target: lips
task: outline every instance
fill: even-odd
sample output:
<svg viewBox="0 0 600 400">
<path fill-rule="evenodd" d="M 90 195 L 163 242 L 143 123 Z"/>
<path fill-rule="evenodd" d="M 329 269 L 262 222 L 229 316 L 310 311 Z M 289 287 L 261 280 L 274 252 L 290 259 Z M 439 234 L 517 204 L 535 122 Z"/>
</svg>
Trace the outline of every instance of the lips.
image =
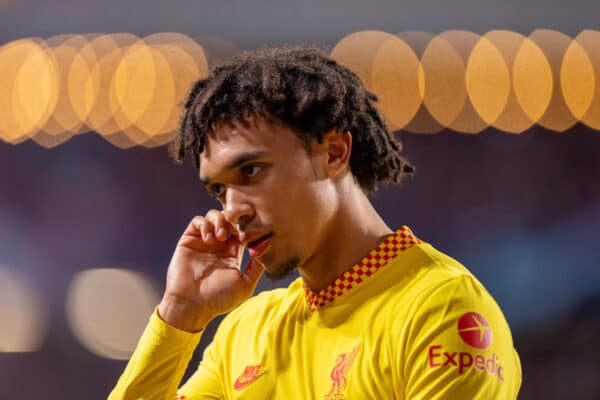
<svg viewBox="0 0 600 400">
<path fill-rule="evenodd" d="M 247 246 L 249 253 L 250 257 L 258 257 L 264 254 L 269 249 L 271 242 L 272 234 L 268 234 L 248 243 Z"/>
</svg>

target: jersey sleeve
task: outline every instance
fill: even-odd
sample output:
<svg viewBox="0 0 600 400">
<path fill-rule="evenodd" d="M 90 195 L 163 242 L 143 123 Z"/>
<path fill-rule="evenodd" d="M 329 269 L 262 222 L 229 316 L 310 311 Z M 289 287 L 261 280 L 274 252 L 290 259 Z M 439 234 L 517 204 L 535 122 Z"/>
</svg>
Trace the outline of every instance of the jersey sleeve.
<svg viewBox="0 0 600 400">
<path fill-rule="evenodd" d="M 109 400 L 141 399 L 148 400 L 163 400 L 182 399 L 177 394 L 177 389 L 193 353 L 201 338 L 201 333 L 191 333 L 179 330 L 162 321 L 155 310 L 150 319 L 135 350 L 118 382 L 108 397 Z"/>
<path fill-rule="evenodd" d="M 216 343 L 213 341 L 207 346 L 197 370 L 193 374 L 178 391 L 179 398 L 177 400 L 202 400 L 207 399 L 216 400 L 225 398 L 221 382 L 221 376 L 219 368 L 219 361 L 217 357 Z"/>
<path fill-rule="evenodd" d="M 491 296 L 474 277 L 466 275 L 455 277 L 422 292 L 413 303 L 409 322 L 405 322 L 397 359 L 405 393 L 399 394 L 404 398 L 414 400 L 468 399 L 481 400 L 485 399 L 510 400 L 516 399 L 521 383 L 521 368 L 519 358 L 514 348 L 510 329 L 499 307 Z"/>
</svg>

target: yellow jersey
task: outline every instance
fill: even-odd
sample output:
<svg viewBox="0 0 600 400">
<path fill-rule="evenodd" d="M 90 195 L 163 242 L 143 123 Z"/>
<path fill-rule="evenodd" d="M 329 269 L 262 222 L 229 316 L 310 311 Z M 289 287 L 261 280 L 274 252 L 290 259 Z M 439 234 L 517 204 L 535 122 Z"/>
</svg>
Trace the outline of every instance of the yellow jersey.
<svg viewBox="0 0 600 400">
<path fill-rule="evenodd" d="M 177 390 L 181 379 L 201 334 L 183 332 L 167 325 L 154 313 L 130 361 L 109 399 L 163 399 L 167 400 L 236 399 L 319 399 L 327 400 L 386 399 L 434 400 L 441 399 L 516 399 L 521 383 L 520 360 L 513 346 L 510 329 L 498 305 L 477 279 L 461 264 L 418 239 L 404 225 L 325 289 L 316 294 L 307 288 L 299 277 L 286 288 L 263 292 L 241 304 L 223 320 L 195 373 Z"/>
</svg>

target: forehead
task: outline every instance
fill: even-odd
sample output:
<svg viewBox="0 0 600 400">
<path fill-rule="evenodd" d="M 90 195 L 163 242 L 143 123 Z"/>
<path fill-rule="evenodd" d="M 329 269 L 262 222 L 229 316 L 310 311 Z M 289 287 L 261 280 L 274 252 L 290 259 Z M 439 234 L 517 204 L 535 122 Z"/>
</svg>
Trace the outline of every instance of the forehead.
<svg viewBox="0 0 600 400">
<path fill-rule="evenodd" d="M 244 154 L 257 153 L 268 154 L 272 157 L 291 157 L 298 151 L 306 152 L 302 142 L 289 127 L 277 122 L 258 117 L 241 120 L 236 120 L 219 123 L 212 132 L 208 134 L 203 150 L 199 156 L 201 177 L 217 173 L 233 160 L 238 159 Z"/>
</svg>

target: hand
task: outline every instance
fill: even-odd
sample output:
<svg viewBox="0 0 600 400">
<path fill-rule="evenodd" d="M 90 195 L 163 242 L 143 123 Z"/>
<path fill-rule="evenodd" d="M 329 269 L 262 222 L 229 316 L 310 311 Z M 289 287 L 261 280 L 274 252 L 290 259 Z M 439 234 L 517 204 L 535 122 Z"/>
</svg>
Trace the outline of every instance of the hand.
<svg viewBox="0 0 600 400">
<path fill-rule="evenodd" d="M 192 332 L 199 331 L 218 315 L 226 313 L 252 295 L 263 272 L 263 267 L 256 260 L 251 260 L 243 273 L 240 272 L 243 246 L 237 237 L 238 233 L 235 226 L 228 222 L 220 211 L 210 210 L 204 217 L 198 216 L 192 219 L 179 240 L 168 268 L 165 292 L 158 309 L 160 317 L 169 324 L 180 329 Z"/>
</svg>

